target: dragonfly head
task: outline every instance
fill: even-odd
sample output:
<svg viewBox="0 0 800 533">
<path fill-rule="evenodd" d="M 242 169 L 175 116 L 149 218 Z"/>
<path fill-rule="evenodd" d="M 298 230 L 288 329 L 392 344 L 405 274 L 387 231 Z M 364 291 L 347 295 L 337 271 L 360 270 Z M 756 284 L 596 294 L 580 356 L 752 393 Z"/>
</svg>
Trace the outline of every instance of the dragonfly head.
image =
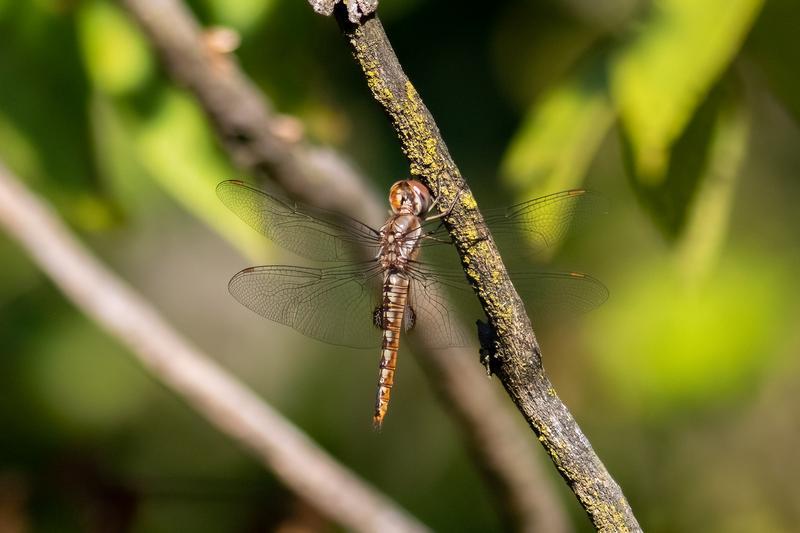
<svg viewBox="0 0 800 533">
<path fill-rule="evenodd" d="M 397 214 L 404 213 L 408 213 L 418 216 L 422 216 L 430 210 L 432 203 L 432 199 L 430 191 L 424 184 L 416 180 L 411 179 L 399 181 L 392 185 L 389 196 L 389 201 L 393 212 Z"/>
</svg>

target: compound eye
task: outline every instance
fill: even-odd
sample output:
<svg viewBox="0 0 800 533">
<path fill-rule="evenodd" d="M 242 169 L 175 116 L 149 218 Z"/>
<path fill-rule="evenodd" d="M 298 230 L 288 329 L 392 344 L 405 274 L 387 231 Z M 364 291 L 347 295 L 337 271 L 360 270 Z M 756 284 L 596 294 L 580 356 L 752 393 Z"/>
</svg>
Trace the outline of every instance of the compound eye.
<svg viewBox="0 0 800 533">
<path fill-rule="evenodd" d="M 408 196 L 407 185 L 405 181 L 399 181 L 391 186 L 389 196 L 389 202 L 391 207 L 394 212 L 398 212 L 401 208 L 405 200 Z"/>
<path fill-rule="evenodd" d="M 429 211 L 432 204 L 432 200 L 430 191 L 422 182 L 415 180 L 409 180 L 409 186 L 413 192 L 414 196 L 414 202 L 415 214 L 420 215 Z"/>
</svg>

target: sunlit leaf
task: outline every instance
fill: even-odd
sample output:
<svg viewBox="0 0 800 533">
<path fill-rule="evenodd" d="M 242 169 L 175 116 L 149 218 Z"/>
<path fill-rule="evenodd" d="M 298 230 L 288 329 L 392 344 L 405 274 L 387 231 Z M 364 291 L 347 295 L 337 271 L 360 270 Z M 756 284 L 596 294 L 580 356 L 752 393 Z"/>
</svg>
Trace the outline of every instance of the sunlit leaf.
<svg viewBox="0 0 800 533">
<path fill-rule="evenodd" d="M 608 280 L 611 287 L 620 287 L 608 303 L 589 317 L 596 338 L 602 338 L 604 342 L 593 346 L 597 367 L 623 407 L 640 411 L 643 416 L 661 416 L 715 405 L 741 397 L 767 372 L 779 352 L 773 344 L 790 325 L 791 312 L 784 292 L 791 277 L 768 257 L 741 254 L 728 257 L 702 285 L 687 285 L 668 260 L 641 264 L 631 269 L 636 275 L 623 281 Z"/>
<path fill-rule="evenodd" d="M 130 19 L 115 6 L 106 2 L 93 1 L 85 4 L 79 12 L 78 25 L 83 54 L 90 77 L 103 91 L 114 94 L 123 93 L 138 88 L 152 72 L 152 59 L 139 32 L 134 28 Z"/>
<path fill-rule="evenodd" d="M 727 232 L 736 189 L 745 157 L 749 135 L 749 116 L 745 108 L 734 94 L 723 102 L 718 114 L 713 137 L 709 151 L 709 160 L 691 208 L 686 225 L 685 233 L 677 250 L 682 269 L 688 279 L 698 281 L 707 275 L 713 267 L 721 251 Z"/>
<path fill-rule="evenodd" d="M 690 122 L 695 111 L 734 57 L 762 5 L 764 0 L 662 0 L 654 3 L 647 18 L 627 45 L 621 48 L 611 68 L 612 93 L 631 144 L 634 165 L 638 179 L 656 184 L 663 179 L 669 166 L 670 148 Z"/>
<path fill-rule="evenodd" d="M 136 150 L 133 133 L 139 124 L 137 116 L 124 112 L 124 105 L 98 90 L 93 96 L 90 108 L 90 114 L 96 149 L 97 166 L 105 187 L 115 199 L 127 211 L 138 209 L 150 210 L 148 192 L 153 190 L 152 182 L 147 179 L 148 173 L 143 169 Z"/>
<path fill-rule="evenodd" d="M 188 96 L 173 90 L 166 90 L 155 115 L 141 126 L 136 135 L 136 145 L 143 165 L 163 189 L 195 215 L 228 239 L 245 253 L 254 258 L 263 257 L 265 242 L 261 237 L 242 224 L 216 197 L 216 187 L 219 182 L 237 176 L 217 147 L 202 113 Z"/>
<path fill-rule="evenodd" d="M 4 137 L 0 152 L 8 158 L 12 167 L 27 179 L 36 180 L 39 191 L 45 194 L 69 222 L 83 229 L 93 230 L 105 227 L 115 218 L 114 207 L 106 198 L 96 179 L 86 106 L 89 92 L 73 19 L 69 15 L 72 7 L 63 2 L 15 2 L 4 14 L 6 18 L 0 19 L 0 32 L 3 36 L 3 44 L 0 48 L 0 105 L 3 115 L 0 135 Z"/>
<path fill-rule="evenodd" d="M 740 102 L 738 93 L 732 85 L 726 82 L 715 88 L 693 117 L 690 123 L 673 147 L 665 177 L 659 183 L 651 183 L 636 176 L 630 140 L 624 144 L 627 166 L 632 177 L 631 184 L 640 201 L 668 240 L 679 244 L 678 254 L 682 256 L 684 271 L 691 276 L 699 276 L 711 266 L 724 239 L 738 175 L 746 150 L 748 120 Z"/>
<path fill-rule="evenodd" d="M 571 77 L 548 92 L 541 101 L 532 106 L 523 125 L 514 138 L 502 164 L 502 172 L 506 180 L 514 189 L 522 191 L 520 198 L 528 199 L 550 192 L 578 187 L 581 183 L 588 167 L 613 121 L 614 113 L 606 94 L 605 62 L 602 58 L 598 57 L 585 65 Z"/>
<path fill-rule="evenodd" d="M 19 130 L 4 114 L 0 113 L 0 156 L 9 168 L 29 180 L 38 181 L 44 179 L 45 174 L 42 162 L 38 153 L 32 142 L 25 133 Z"/>
<path fill-rule="evenodd" d="M 234 1 L 224 0 L 204 0 L 204 2 L 212 12 L 214 23 L 232 27 L 241 32 L 246 33 L 257 27 L 263 18 L 275 4 L 275 0 L 238 0 Z"/>
<path fill-rule="evenodd" d="M 636 155 L 634 143 L 628 136 L 623 136 L 624 158 L 633 189 L 643 206 L 667 239 L 674 242 L 680 237 L 693 204 L 696 193 L 706 171 L 708 163 L 709 150 L 716 129 L 717 115 L 722 104 L 721 89 L 717 89 L 709 95 L 705 102 L 699 107 L 681 136 L 673 146 L 663 177 L 654 183 L 638 174 L 635 159 Z"/>
</svg>

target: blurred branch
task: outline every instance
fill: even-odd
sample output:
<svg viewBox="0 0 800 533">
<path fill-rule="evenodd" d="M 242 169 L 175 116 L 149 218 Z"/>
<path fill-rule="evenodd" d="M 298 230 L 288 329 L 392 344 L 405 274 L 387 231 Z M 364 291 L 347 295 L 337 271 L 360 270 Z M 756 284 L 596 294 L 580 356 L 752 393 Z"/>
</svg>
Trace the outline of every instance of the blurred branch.
<svg viewBox="0 0 800 533">
<path fill-rule="evenodd" d="M 574 531 L 564 507 L 544 469 L 544 463 L 532 454 L 535 449 L 526 434 L 524 426 L 515 419 L 488 379 L 484 370 L 474 363 L 474 351 L 463 349 L 440 350 L 424 348 L 425 336 L 418 334 L 413 347 L 428 379 L 460 426 L 475 462 L 487 479 L 493 499 L 502 511 L 504 520 L 513 531 L 560 533 Z"/>
<path fill-rule="evenodd" d="M 402 69 L 377 16 L 370 16 L 355 25 L 349 21 L 343 10 L 336 9 L 336 17 L 374 97 L 389 116 L 410 162 L 411 173 L 422 178 L 441 199 L 440 208 L 446 210 L 457 202 L 445 221 L 462 260 L 467 277 L 477 293 L 494 335 L 484 343 L 491 353 L 491 369 L 499 378 L 598 530 L 605 531 L 637 531 L 641 530 L 619 486 L 612 478 L 567 408 L 558 397 L 543 368 L 540 349 L 522 301 L 511 282 L 493 239 L 488 231 L 472 194 L 450 154 L 430 113 Z"/>
<path fill-rule="evenodd" d="M 130 350 L 155 377 L 184 398 L 187 403 L 216 427 L 248 449 L 289 487 L 329 517 L 349 528 L 361 531 L 425 531 L 424 526 L 381 494 L 331 458 L 309 438 L 182 337 L 142 298 L 94 257 L 71 233 L 46 204 L 31 193 L 0 162 L 0 223 L 22 246 L 73 303 Z"/>
<path fill-rule="evenodd" d="M 257 90 L 231 58 L 206 49 L 203 30 L 184 4 L 177 0 L 121 0 L 141 25 L 159 52 L 170 75 L 194 94 L 212 120 L 224 145 L 236 163 L 243 168 L 274 180 L 304 202 L 333 209 L 373 224 L 382 223 L 387 208 L 378 200 L 365 179 L 361 177 L 335 152 L 314 147 L 299 138 L 289 143 L 275 135 L 275 125 L 280 121 L 262 93 Z M 435 388 L 459 422 L 475 460 L 491 486 L 491 492 L 516 530 L 559 532 L 570 532 L 569 519 L 524 434 L 482 372 L 469 362 L 467 350 L 444 352 L 425 347 L 425 336 L 419 336 L 414 350 Z M 244 136 L 235 135 L 237 131 L 250 132 Z"/>
<path fill-rule="evenodd" d="M 341 212 L 348 212 L 365 221 L 375 221 L 384 218 L 385 209 L 376 205 L 373 192 L 347 162 L 326 150 L 312 146 L 295 135 L 286 133 L 286 118 L 278 115 L 259 91 L 235 63 L 234 57 L 220 50 L 216 43 L 219 31 L 204 32 L 187 7 L 179 0 L 120 0 L 144 29 L 174 80 L 189 90 L 196 98 L 213 123 L 220 140 L 236 165 L 249 170 L 259 178 L 273 178 L 280 175 L 280 184 L 290 193 L 318 206 Z"/>
</svg>

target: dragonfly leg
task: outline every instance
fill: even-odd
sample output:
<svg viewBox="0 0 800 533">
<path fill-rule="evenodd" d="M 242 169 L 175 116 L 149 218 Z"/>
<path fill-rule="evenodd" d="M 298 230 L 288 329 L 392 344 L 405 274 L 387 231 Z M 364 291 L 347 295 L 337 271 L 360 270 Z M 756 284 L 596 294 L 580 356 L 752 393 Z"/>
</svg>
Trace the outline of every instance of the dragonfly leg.
<svg viewBox="0 0 800 533">
<path fill-rule="evenodd" d="M 447 209 L 443 212 L 432 216 L 426 217 L 426 221 L 430 221 L 440 219 L 449 216 L 452 212 L 457 203 L 460 198 L 461 194 L 463 193 L 463 189 L 461 189 L 457 192 L 456 196 Z M 438 202 L 439 198 L 438 194 L 434 202 L 431 206 L 431 210 L 434 205 Z"/>
<path fill-rule="evenodd" d="M 476 322 L 478 332 L 478 336 L 481 347 L 479 352 L 481 357 L 480 360 L 482 364 L 485 368 L 488 376 L 491 376 L 492 372 L 491 366 L 493 358 L 495 354 L 495 349 L 494 345 L 495 339 L 495 333 L 491 325 L 479 319 Z"/>
<path fill-rule="evenodd" d="M 441 222 L 432 230 L 427 232 L 419 237 L 422 239 L 426 239 L 433 240 L 440 243 L 449 244 L 453 244 L 453 240 L 450 238 L 445 239 L 434 236 L 443 226 L 443 222 L 439 221 Z"/>
</svg>

